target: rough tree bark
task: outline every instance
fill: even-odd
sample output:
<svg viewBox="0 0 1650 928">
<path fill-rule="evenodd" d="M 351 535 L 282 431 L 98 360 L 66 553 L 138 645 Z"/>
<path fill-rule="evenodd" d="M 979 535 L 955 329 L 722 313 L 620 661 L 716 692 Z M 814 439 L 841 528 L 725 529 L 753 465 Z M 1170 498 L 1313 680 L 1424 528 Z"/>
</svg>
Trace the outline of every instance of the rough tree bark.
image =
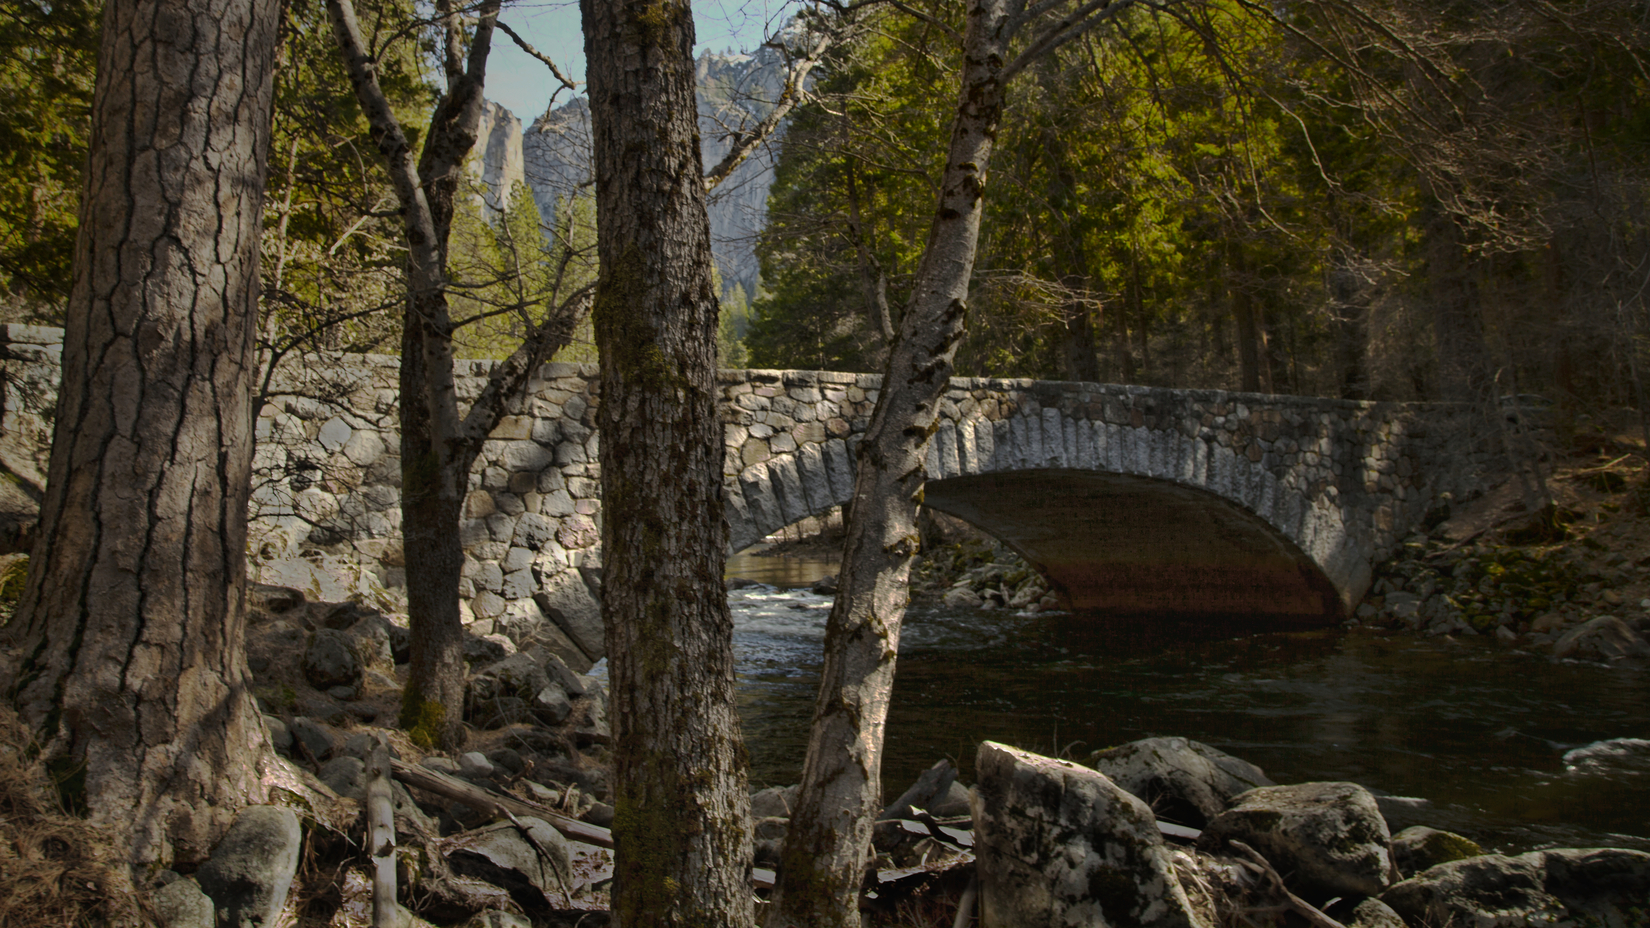
<svg viewBox="0 0 1650 928">
<path fill-rule="evenodd" d="M 1133 4 L 1125 0 L 1093 0 L 1070 7 L 1058 18 L 1049 15 L 1058 4 L 1007 0 L 972 0 L 968 8 L 960 91 L 935 213 L 910 300 L 889 356 L 875 410 L 856 452 L 858 465 L 837 596 L 827 625 L 824 664 L 799 796 L 783 848 L 778 883 L 767 926 L 859 926 L 858 900 L 873 821 L 880 808 L 881 749 L 912 559 L 919 549 L 916 516 L 925 480 L 924 463 L 928 442 L 937 424 L 938 401 L 948 384 L 955 349 L 964 332 L 968 289 L 977 247 L 987 170 L 1009 80 L 1029 64 Z M 1047 15 L 1050 22 L 1011 59 L 1009 46 L 1026 26 Z"/>
<path fill-rule="evenodd" d="M 242 806 L 267 800 L 264 767 L 274 762 L 249 683 L 243 650 L 247 497 L 249 487 L 260 235 L 279 3 L 268 0 L 113 0 L 105 10 L 89 155 L 64 342 L 63 369 L 48 483 L 27 586 L 14 620 L 0 632 L 0 685 L 35 732 L 66 799 L 115 833 L 133 870 L 202 860 Z"/>
<path fill-rule="evenodd" d="M 600 428 L 604 566 L 603 610 L 612 692 L 616 784 L 614 914 L 625 927 L 753 924 L 751 845 L 745 755 L 735 707 L 731 623 L 722 578 L 728 534 L 722 499 L 723 430 L 714 405 L 718 300 L 714 289 L 696 115 L 691 11 L 686 0 L 581 0 L 593 131 L 600 268 L 593 318 L 601 360 Z"/>
</svg>

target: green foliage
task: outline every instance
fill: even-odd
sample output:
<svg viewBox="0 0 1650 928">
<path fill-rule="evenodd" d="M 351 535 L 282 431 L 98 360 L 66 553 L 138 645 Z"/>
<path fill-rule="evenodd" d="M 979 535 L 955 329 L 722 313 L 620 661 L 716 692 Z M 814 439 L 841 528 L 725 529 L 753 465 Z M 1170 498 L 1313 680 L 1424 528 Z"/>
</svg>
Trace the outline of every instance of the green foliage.
<svg viewBox="0 0 1650 928">
<path fill-rule="evenodd" d="M 486 187 L 473 177 L 468 183 L 468 195 L 455 216 L 448 249 L 448 266 L 453 285 L 451 301 L 455 322 L 467 322 L 459 334 L 461 356 L 503 358 L 514 352 L 530 330 L 546 319 L 551 306 L 596 280 L 594 200 L 587 192 L 564 198 L 557 205 L 555 223 L 544 224 L 529 188 L 518 182 L 501 209 L 489 202 Z M 582 320 L 571 344 L 555 356 L 559 361 L 594 361 L 595 355 L 589 320 Z M 479 174 L 479 154 L 471 162 Z"/>
<path fill-rule="evenodd" d="M 68 295 L 83 164 L 90 127 L 90 110 L 99 38 L 101 4 L 91 0 L 14 0 L 0 7 L 0 306 L 8 320 L 61 324 L 61 305 Z"/>
<path fill-rule="evenodd" d="M 283 41 L 277 74 L 262 259 L 264 335 L 268 344 L 347 350 L 398 350 L 400 312 L 404 299 L 402 231 L 394 193 L 339 55 L 323 0 L 293 0 L 284 6 Z M 438 94 L 424 70 L 417 9 L 411 0 L 369 0 L 356 5 L 365 38 L 375 51 L 377 77 L 411 142 L 418 143 Z"/>
</svg>

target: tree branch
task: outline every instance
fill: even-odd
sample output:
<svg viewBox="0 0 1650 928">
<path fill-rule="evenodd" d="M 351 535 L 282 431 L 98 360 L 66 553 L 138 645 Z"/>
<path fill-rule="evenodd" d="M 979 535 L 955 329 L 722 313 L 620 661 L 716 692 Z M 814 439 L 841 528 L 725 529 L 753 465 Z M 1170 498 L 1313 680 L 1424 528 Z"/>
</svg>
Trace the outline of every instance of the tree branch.
<svg viewBox="0 0 1650 928">
<path fill-rule="evenodd" d="M 1137 0 L 1089 0 L 1077 8 L 1074 12 L 1051 25 L 1044 33 L 1036 38 L 1003 69 L 1001 79 L 1005 84 L 1033 61 L 1114 18 L 1120 13 L 1137 4 Z M 1032 8 L 1039 12 L 1049 7 L 1047 2 Z"/>
<path fill-rule="evenodd" d="M 840 38 L 839 34 L 827 31 L 819 34 L 812 46 L 803 56 L 792 61 L 786 84 L 772 111 L 752 131 L 735 133 L 732 147 L 719 163 L 707 172 L 704 180 L 707 192 L 713 190 L 731 174 L 755 149 L 774 132 L 783 120 L 805 96 L 804 84 L 808 75 L 827 51 Z"/>
<path fill-rule="evenodd" d="M 569 79 L 549 56 L 539 51 L 504 22 L 498 20 L 495 24 L 498 29 L 506 34 L 522 51 L 546 65 L 563 88 L 572 91 L 576 90 L 577 84 Z"/>
</svg>

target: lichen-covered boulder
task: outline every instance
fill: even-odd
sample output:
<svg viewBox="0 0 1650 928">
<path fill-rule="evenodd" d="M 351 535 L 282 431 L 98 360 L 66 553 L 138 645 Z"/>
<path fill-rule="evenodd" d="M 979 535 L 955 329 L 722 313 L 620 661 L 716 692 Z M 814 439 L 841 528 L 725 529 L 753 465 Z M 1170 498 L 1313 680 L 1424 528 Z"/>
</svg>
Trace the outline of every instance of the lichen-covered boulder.
<svg viewBox="0 0 1650 928">
<path fill-rule="evenodd" d="M 1650 854 L 1624 849 L 1553 849 L 1514 856 L 1486 855 L 1443 863 L 1391 887 L 1380 898 L 1411 925 L 1432 924 L 1494 925 L 1498 928 L 1534 928 L 1560 924 L 1594 924 L 1604 926 L 1642 926 L 1650 893 Z"/>
<path fill-rule="evenodd" d="M 252 806 L 243 810 L 196 874 L 199 886 L 214 903 L 220 928 L 263 928 L 275 925 L 288 894 L 297 868 L 302 838 L 298 817 L 292 809 L 281 806 Z"/>
<path fill-rule="evenodd" d="M 1132 794 L 1148 803 L 1158 818 L 1200 829 L 1208 820 L 1223 811 L 1237 795 L 1255 788 L 1275 785 L 1259 767 L 1196 741 L 1178 737 L 1160 737 L 1140 740 L 1092 754 L 1089 764 Z"/>
<path fill-rule="evenodd" d="M 1439 864 L 1485 854 L 1478 844 L 1460 835 L 1423 826 L 1412 826 L 1394 835 L 1391 844 L 1393 861 L 1402 877 L 1417 874 Z"/>
<path fill-rule="evenodd" d="M 1205 928 L 1206 923 L 1194 913 L 1148 806 L 1096 771 L 1074 763 L 1044 757 L 985 741 L 977 753 L 973 811 L 982 925 L 992 928 L 1039 928 L 1073 925 L 1132 925 L 1171 928 Z"/>
<path fill-rule="evenodd" d="M 1322 782 L 1258 788 L 1238 796 L 1231 807 L 1207 823 L 1198 846 L 1215 851 L 1238 839 L 1264 855 L 1285 879 L 1292 890 L 1312 903 L 1335 896 L 1376 896 L 1391 883 L 1390 834 L 1372 795 L 1360 785 L 1343 782 Z"/>
</svg>

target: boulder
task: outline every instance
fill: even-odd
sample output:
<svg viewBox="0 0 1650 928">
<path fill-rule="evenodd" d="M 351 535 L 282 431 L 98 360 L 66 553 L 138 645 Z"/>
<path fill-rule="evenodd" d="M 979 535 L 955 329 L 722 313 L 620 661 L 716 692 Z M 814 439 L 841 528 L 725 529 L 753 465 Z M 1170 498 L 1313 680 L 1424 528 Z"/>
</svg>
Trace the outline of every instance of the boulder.
<svg viewBox="0 0 1650 928">
<path fill-rule="evenodd" d="M 342 741 L 341 735 L 329 725 L 304 717 L 299 717 L 294 719 L 290 727 L 292 737 L 307 750 L 318 761 L 324 761 L 330 758 L 338 749 Z"/>
<path fill-rule="evenodd" d="M 571 707 L 561 687 L 552 681 L 538 659 L 543 652 L 535 651 L 511 655 L 484 668 L 470 679 L 466 702 L 472 720 L 490 727 L 527 719 L 513 717 L 514 705 L 502 706 L 503 700 L 518 699 L 526 711 L 550 724 L 559 724 L 571 713 Z"/>
<path fill-rule="evenodd" d="M 152 907 L 161 928 L 215 928 L 215 909 L 212 901 L 193 879 L 176 879 L 154 893 L 152 897 Z"/>
<path fill-rule="evenodd" d="M 360 758 L 352 756 L 339 756 L 325 763 L 318 772 L 318 778 L 339 796 L 351 798 L 360 801 L 364 801 L 366 784 L 365 765 Z"/>
<path fill-rule="evenodd" d="M 1379 899 L 1371 897 L 1362 901 L 1354 908 L 1351 918 L 1346 923 L 1346 928 L 1407 928 L 1406 924 L 1394 910 Z"/>
<path fill-rule="evenodd" d="M 1204 926 L 1186 895 L 1148 806 L 1096 771 L 1073 763 L 1044 757 L 986 741 L 977 753 L 973 811 L 982 924 L 1002 927 L 1080 925 Z"/>
<path fill-rule="evenodd" d="M 544 589 L 532 597 L 543 613 L 593 662 L 605 655 L 604 634 L 599 603 L 579 571 L 566 570 L 544 580 Z"/>
<path fill-rule="evenodd" d="M 795 801 L 798 789 L 797 785 L 785 788 L 771 787 L 755 792 L 751 798 L 751 816 L 753 820 L 767 818 L 790 818 L 791 808 Z"/>
<path fill-rule="evenodd" d="M 382 615 L 374 613 L 347 627 L 346 632 L 354 641 L 355 651 L 365 667 L 375 667 L 393 673 L 395 658 L 392 637 L 393 625 Z"/>
<path fill-rule="evenodd" d="M 363 669 L 353 644 L 353 639 L 342 631 L 323 628 L 314 633 L 304 654 L 303 671 L 306 679 L 318 689 L 328 689 L 335 686 L 357 686 L 361 681 Z"/>
<path fill-rule="evenodd" d="M 1371 793 L 1354 783 L 1322 782 L 1258 788 L 1239 795 L 1230 808 L 1208 821 L 1198 842 L 1203 850 L 1218 850 L 1234 839 L 1246 843 L 1268 859 L 1295 893 L 1314 903 L 1335 896 L 1376 896 L 1389 885 L 1391 868 L 1390 834 Z"/>
<path fill-rule="evenodd" d="M 471 751 L 461 755 L 458 759 L 461 775 L 469 779 L 484 778 L 492 776 L 496 768 L 483 753 Z"/>
<path fill-rule="evenodd" d="M 1176 736 L 1145 739 L 1095 753 L 1090 758 L 1090 765 L 1124 789 L 1148 803 L 1158 818 L 1199 829 L 1211 818 L 1223 812 L 1235 797 L 1251 789 L 1275 785 L 1259 767 L 1198 742 Z"/>
<path fill-rule="evenodd" d="M 196 874 L 200 887 L 215 904 L 220 928 L 258 928 L 275 925 L 286 900 L 298 864 L 302 835 L 298 817 L 292 809 L 281 806 L 252 806 L 243 810 Z"/>
<path fill-rule="evenodd" d="M 506 890 L 514 901 L 528 912 L 544 911 L 550 904 L 546 894 L 559 896 L 575 888 L 566 841 L 555 828 L 538 818 L 520 817 L 521 829 L 508 822 L 491 825 L 451 839 L 447 856 L 456 874 L 480 879 Z"/>
<path fill-rule="evenodd" d="M 1610 615 L 1604 615 L 1593 619 L 1567 632 L 1554 644 L 1553 657 L 1609 663 L 1625 660 L 1650 658 L 1650 645 L 1621 619 Z"/>
<path fill-rule="evenodd" d="M 1478 844 L 1460 835 L 1423 826 L 1411 826 L 1393 836 L 1391 843 L 1393 863 L 1401 875 L 1407 876 L 1419 873 L 1439 864 L 1484 854 L 1483 850 Z"/>
<path fill-rule="evenodd" d="M 300 591 L 292 588 L 252 582 L 248 584 L 248 606 L 253 609 L 276 615 L 286 613 L 305 604 L 305 595 Z"/>
<path fill-rule="evenodd" d="M 283 754 L 290 754 L 294 743 L 293 735 L 284 721 L 274 716 L 264 715 L 262 719 L 265 726 L 268 731 L 272 745 L 277 751 Z"/>
</svg>

